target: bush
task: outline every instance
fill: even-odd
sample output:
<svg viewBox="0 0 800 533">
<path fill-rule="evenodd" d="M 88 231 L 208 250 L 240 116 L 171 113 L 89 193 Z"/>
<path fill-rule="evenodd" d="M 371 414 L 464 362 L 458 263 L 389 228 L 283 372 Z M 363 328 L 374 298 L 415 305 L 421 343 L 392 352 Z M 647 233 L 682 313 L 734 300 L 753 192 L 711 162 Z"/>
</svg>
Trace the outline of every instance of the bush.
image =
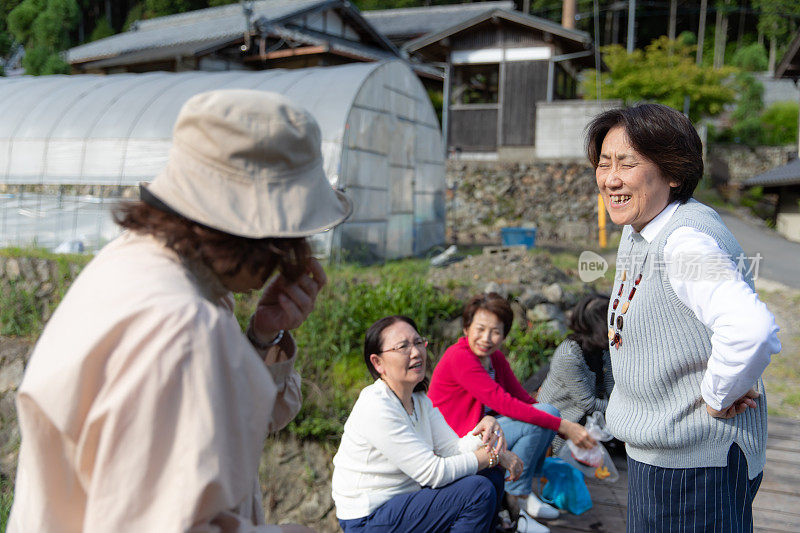
<svg viewBox="0 0 800 533">
<path fill-rule="evenodd" d="M 316 309 L 294 334 L 299 348 L 297 370 L 303 377 L 303 407 L 297 418 L 289 424 L 289 430 L 300 438 L 339 438 L 345 421 L 361 389 L 372 381 L 363 362 L 363 339 L 368 326 L 385 315 L 406 314 L 416 321 L 422 335 L 432 337 L 428 352 L 433 357 L 442 352 L 444 341 L 432 334 L 436 324 L 449 318 L 459 311 L 460 305 L 454 298 L 439 291 L 427 282 L 406 278 L 385 278 L 378 282 L 335 279 L 322 292 L 317 302 Z"/>
<path fill-rule="evenodd" d="M 733 65 L 745 71 L 758 72 L 767 70 L 768 66 L 768 59 L 767 52 L 763 45 L 759 44 L 758 41 L 737 50 L 733 55 L 732 62 Z"/>
<path fill-rule="evenodd" d="M 519 381 L 523 382 L 536 372 L 543 364 L 548 362 L 558 345 L 563 341 L 566 336 L 555 331 L 545 324 L 529 324 L 527 328 L 515 322 L 505 342 L 509 363 Z"/>
<path fill-rule="evenodd" d="M 787 144 L 793 144 L 797 142 L 798 134 L 798 102 L 776 102 L 764 111 L 760 118 L 762 130 L 762 143 L 775 146 Z"/>
</svg>

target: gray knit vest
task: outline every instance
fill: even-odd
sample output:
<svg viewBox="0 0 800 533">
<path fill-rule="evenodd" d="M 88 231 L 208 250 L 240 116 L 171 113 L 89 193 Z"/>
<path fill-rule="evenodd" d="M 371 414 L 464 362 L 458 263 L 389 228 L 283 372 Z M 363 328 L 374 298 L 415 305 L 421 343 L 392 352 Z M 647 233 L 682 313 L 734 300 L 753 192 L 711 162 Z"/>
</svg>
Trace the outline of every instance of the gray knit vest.
<svg viewBox="0 0 800 533">
<path fill-rule="evenodd" d="M 617 260 L 617 274 L 610 302 L 618 297 L 617 316 L 627 298 L 638 272 L 643 272 L 643 277 L 624 317 L 621 349 L 610 348 L 615 386 L 610 397 L 606 418 L 612 434 L 626 443 L 627 452 L 632 459 L 647 464 L 665 468 L 717 467 L 726 465 L 729 448 L 735 441 L 746 455 L 750 480 L 758 475 L 764 468 L 767 427 L 766 396 L 762 380 L 758 380 L 757 389 L 761 394 L 757 409 L 749 409 L 732 419 L 715 419 L 707 413 L 700 387 L 711 351 L 711 331 L 679 299 L 669 283 L 663 257 L 664 245 L 670 234 L 679 227 L 690 226 L 714 238 L 722 250 L 738 263 L 743 251 L 714 210 L 694 200 L 681 205 L 651 243 L 632 231 L 630 225 L 624 228 Z M 748 271 L 744 278 L 753 287 L 752 276 Z M 628 279 L 622 283 L 621 274 L 626 268 Z M 621 282 L 625 289 L 617 296 Z"/>
</svg>

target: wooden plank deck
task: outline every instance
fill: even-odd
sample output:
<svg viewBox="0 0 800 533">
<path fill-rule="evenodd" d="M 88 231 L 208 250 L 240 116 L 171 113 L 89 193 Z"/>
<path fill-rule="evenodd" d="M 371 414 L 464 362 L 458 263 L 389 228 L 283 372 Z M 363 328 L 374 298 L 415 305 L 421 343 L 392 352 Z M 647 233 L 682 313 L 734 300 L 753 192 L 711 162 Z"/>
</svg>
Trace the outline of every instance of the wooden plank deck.
<svg viewBox="0 0 800 533">
<path fill-rule="evenodd" d="M 767 447 L 767 460 L 762 483 L 754 503 L 754 531 L 761 533 L 800 533 L 800 421 L 770 417 Z M 554 533 L 590 532 L 595 533 L 621 533 L 625 531 L 627 503 L 627 468 L 625 459 L 615 458 L 615 462 L 621 478 L 612 485 L 589 479 L 587 483 L 593 502 L 593 508 L 578 517 L 564 512 L 558 520 L 545 522 Z"/>
</svg>

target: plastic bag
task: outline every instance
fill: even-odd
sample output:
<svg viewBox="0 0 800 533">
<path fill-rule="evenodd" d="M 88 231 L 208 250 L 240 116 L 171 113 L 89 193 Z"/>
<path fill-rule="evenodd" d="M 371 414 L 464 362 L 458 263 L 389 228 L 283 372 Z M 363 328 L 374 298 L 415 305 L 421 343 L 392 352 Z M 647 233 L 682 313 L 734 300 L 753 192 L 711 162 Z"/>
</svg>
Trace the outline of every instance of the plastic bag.
<svg viewBox="0 0 800 533">
<path fill-rule="evenodd" d="M 547 457 L 544 461 L 542 472 L 547 481 L 542 491 L 542 500 L 559 508 L 578 515 L 592 508 L 591 497 L 581 472 L 560 458 Z"/>
<path fill-rule="evenodd" d="M 600 411 L 595 411 L 593 414 L 588 416 L 585 426 L 585 428 L 593 438 L 599 441 L 606 442 L 611 440 L 613 436 L 606 428 L 606 424 L 603 413 Z"/>
<path fill-rule="evenodd" d="M 566 440 L 568 446 L 562 446 L 558 456 L 581 471 L 585 476 L 612 483 L 619 479 L 619 474 L 609 454 L 601 442 L 610 440 L 613 436 L 607 431 L 604 418 L 601 412 L 597 411 L 588 417 L 585 427 L 589 434 L 599 442 L 591 449 L 580 448 L 570 440 Z"/>
</svg>

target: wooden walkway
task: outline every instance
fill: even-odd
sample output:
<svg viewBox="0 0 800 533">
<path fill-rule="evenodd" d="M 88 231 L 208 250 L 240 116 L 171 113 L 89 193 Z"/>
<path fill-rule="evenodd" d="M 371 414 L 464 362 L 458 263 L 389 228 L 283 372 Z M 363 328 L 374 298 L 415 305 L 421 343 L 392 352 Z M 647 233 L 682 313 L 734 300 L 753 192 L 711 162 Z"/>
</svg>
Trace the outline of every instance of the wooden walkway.
<svg viewBox="0 0 800 533">
<path fill-rule="evenodd" d="M 773 533 L 777 532 L 794 533 L 800 532 L 800 421 L 770 417 L 767 447 L 767 460 L 762 483 L 754 503 L 754 532 Z M 553 533 L 587 532 L 598 533 L 624 533 L 626 521 L 627 487 L 627 469 L 625 459 L 615 458 L 615 464 L 619 471 L 620 479 L 612 485 L 590 480 L 586 481 L 594 503 L 593 508 L 579 516 L 563 513 L 561 519 L 545 522 Z"/>
</svg>

